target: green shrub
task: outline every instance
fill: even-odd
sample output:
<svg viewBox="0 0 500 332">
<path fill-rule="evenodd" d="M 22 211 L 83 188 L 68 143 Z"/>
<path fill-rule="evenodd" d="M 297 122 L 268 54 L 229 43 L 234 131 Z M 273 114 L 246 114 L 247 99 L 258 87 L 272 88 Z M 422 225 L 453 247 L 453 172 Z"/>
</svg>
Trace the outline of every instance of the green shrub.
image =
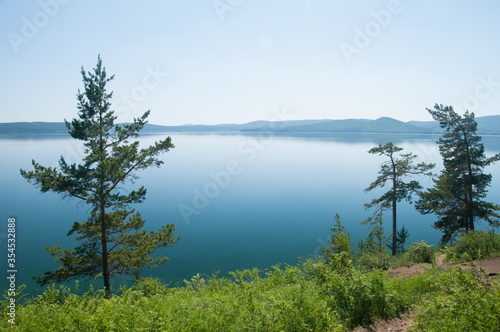
<svg viewBox="0 0 500 332">
<path fill-rule="evenodd" d="M 409 259 L 410 262 L 415 263 L 427 263 L 434 264 L 436 259 L 436 254 L 435 249 L 433 245 L 430 245 L 425 241 L 420 242 L 412 243 L 405 254 Z"/>
<path fill-rule="evenodd" d="M 472 260 L 500 256 L 500 234 L 491 229 L 487 231 L 470 231 L 460 237 L 454 244 L 452 248 L 452 252 L 459 260 Z"/>
<path fill-rule="evenodd" d="M 480 272 L 475 269 L 468 272 L 460 267 L 446 273 L 446 282 L 442 284 L 447 287 L 444 292 L 438 293 L 428 299 L 430 300 L 422 306 L 423 311 L 417 315 L 415 322 L 412 326 L 415 331 L 435 331 L 444 332 L 448 331 L 452 332 L 461 331 L 500 331 L 500 286 L 498 283 L 491 285 L 481 282 Z"/>
<path fill-rule="evenodd" d="M 368 252 L 358 257 L 358 263 L 360 267 L 369 270 L 376 270 L 380 269 L 385 270 L 389 268 L 391 260 L 391 255 L 386 251 L 378 253 L 374 252 Z"/>
<path fill-rule="evenodd" d="M 394 281 L 388 278 L 386 274 L 378 270 L 367 272 L 362 271 L 354 266 L 350 260 L 346 260 L 347 253 L 331 256 L 331 258 L 338 262 L 330 262 L 325 269 L 321 262 L 316 263 L 316 271 L 322 271 L 323 275 L 316 278 L 328 303 L 328 307 L 335 311 L 345 326 L 351 329 L 360 325 L 365 326 L 373 323 L 376 318 L 387 318 L 396 316 L 404 311 L 406 306 L 399 293 L 398 295 L 392 285 Z"/>
<path fill-rule="evenodd" d="M 323 248 L 323 254 L 326 259 L 330 259 L 331 256 L 345 252 L 352 256 L 353 252 L 351 241 L 351 237 L 349 233 L 345 229 L 340 220 L 340 217 L 337 213 L 334 218 L 334 227 L 331 228 L 332 233 L 331 238 L 328 242 L 329 242 L 330 246 Z"/>
<path fill-rule="evenodd" d="M 390 236 L 385 236 L 385 230 L 381 218 L 372 228 L 367 238 L 358 242 L 359 250 L 357 254 L 358 259 L 357 264 L 361 267 L 368 270 L 381 269 L 389 269 L 391 257 L 386 247 L 388 247 Z"/>
<path fill-rule="evenodd" d="M 148 278 L 142 278 L 138 280 L 137 284 L 130 289 L 139 291 L 141 295 L 148 297 L 159 294 L 165 294 L 168 290 L 167 286 L 158 278 L 146 277 Z"/>
<path fill-rule="evenodd" d="M 56 288 L 55 284 L 53 284 L 47 288 L 43 293 L 43 294 L 38 296 L 34 301 L 42 302 L 49 305 L 62 305 L 70 294 L 71 290 L 67 287 L 63 285 L 59 286 L 59 288 Z"/>
</svg>

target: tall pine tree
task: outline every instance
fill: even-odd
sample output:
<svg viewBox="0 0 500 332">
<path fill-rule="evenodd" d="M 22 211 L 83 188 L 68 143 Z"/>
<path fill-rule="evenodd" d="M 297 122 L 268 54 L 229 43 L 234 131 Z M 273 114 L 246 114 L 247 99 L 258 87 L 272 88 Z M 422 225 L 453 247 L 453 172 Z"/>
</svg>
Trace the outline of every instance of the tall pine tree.
<svg viewBox="0 0 500 332">
<path fill-rule="evenodd" d="M 392 255 L 396 255 L 398 246 L 397 227 L 397 203 L 405 200 L 412 203 L 412 195 L 416 193 L 423 188 L 418 181 L 414 180 L 409 181 L 405 181 L 406 177 L 417 175 L 424 175 L 431 176 L 432 174 L 430 170 L 434 168 L 435 164 L 427 164 L 422 162 L 415 165 L 414 160 L 418 156 L 411 153 L 397 155 L 403 148 L 396 146 L 391 142 L 389 142 L 384 145 L 380 145 L 369 150 L 368 153 L 382 155 L 388 158 L 381 166 L 377 179 L 364 191 L 367 192 L 379 187 L 384 187 L 388 181 L 391 188 L 380 197 L 372 200 L 370 203 L 365 204 L 365 208 L 369 209 L 376 205 L 377 209 L 373 217 L 367 219 L 362 223 L 367 223 L 371 221 L 375 218 L 375 222 L 380 222 L 383 212 L 388 209 L 392 209 L 392 243 L 391 247 Z"/>
<path fill-rule="evenodd" d="M 435 222 L 434 227 L 444 232 L 440 243 L 445 244 L 451 241 L 457 234 L 475 229 L 477 220 L 485 220 L 492 225 L 498 225 L 500 206 L 485 201 L 487 190 L 492 178 L 490 174 L 485 174 L 482 169 L 500 159 L 500 153 L 489 158 L 485 157 L 485 150 L 480 136 L 476 134 L 477 128 L 474 113 L 467 112 L 462 116 L 456 113 L 451 106 L 445 106 L 436 104 L 433 109 L 426 109 L 446 132 L 438 141 L 440 153 L 443 159 L 443 169 L 435 182 L 434 187 L 421 194 L 421 198 L 417 203 L 417 208 L 422 214 L 435 213 L 439 219 Z"/>
<path fill-rule="evenodd" d="M 81 70 L 84 87 L 83 93 L 78 91 L 77 98 L 78 118 L 65 123 L 71 137 L 83 141 L 85 148 L 85 155 L 81 164 L 68 164 L 62 156 L 59 162 L 60 169 L 45 167 L 33 161 L 34 171 L 21 170 L 21 175 L 29 181 L 39 187 L 42 192 L 52 191 L 70 198 L 75 198 L 89 205 L 91 209 L 87 220 L 74 223 L 68 235 L 77 234 L 77 240 L 82 243 L 73 250 L 63 250 L 58 246 L 47 249 L 61 265 L 55 272 L 46 272 L 44 276 L 35 278 L 40 285 L 67 280 L 78 277 L 91 277 L 102 274 L 107 297 L 111 295 L 111 276 L 127 273 L 137 277 L 143 268 L 154 268 L 167 261 L 167 257 L 151 257 L 152 253 L 177 241 L 173 234 L 175 228 L 173 224 L 167 224 L 157 231 L 147 231 L 143 229 L 145 221 L 137 211 L 129 206 L 145 201 L 146 190 L 143 186 L 127 192 L 121 186 L 132 183 L 138 178 L 137 171 L 153 166 L 159 167 L 163 163 L 157 156 L 174 147 L 169 136 L 149 147 L 140 149 L 138 140 L 128 141 L 139 136 L 139 131 L 145 126 L 149 111 L 129 124 L 115 125 L 116 117 L 111 109 L 112 93 L 107 93 L 106 86 L 115 76 L 108 77 L 99 56 L 97 64 L 92 73 Z"/>
</svg>

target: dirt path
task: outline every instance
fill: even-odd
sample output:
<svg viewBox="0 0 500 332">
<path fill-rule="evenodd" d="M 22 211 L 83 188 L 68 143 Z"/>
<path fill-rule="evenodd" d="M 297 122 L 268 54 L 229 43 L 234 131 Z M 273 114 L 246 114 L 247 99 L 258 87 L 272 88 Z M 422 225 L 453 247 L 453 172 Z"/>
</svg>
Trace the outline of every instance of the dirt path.
<svg viewBox="0 0 500 332">
<path fill-rule="evenodd" d="M 358 328 L 352 331 L 354 332 L 406 332 L 413 321 L 414 320 L 411 314 L 406 314 L 400 318 L 396 318 L 385 321 L 379 321 L 367 328 Z M 404 278 L 417 274 L 424 273 L 427 269 L 433 266 L 430 264 L 417 264 L 419 265 L 405 266 L 393 269 L 389 271 L 389 275 Z M 500 257 L 492 259 L 477 261 L 475 266 L 482 267 L 487 275 L 492 276 L 500 275 Z M 444 264 L 445 255 L 438 255 L 436 259 L 436 266 L 440 267 L 451 268 L 455 267 L 456 264 Z M 460 264 L 467 269 L 471 267 L 466 264 Z"/>
<path fill-rule="evenodd" d="M 379 321 L 370 327 L 366 328 L 357 328 L 352 332 L 407 332 L 410 325 L 413 321 L 413 317 L 408 314 L 400 318 L 395 318 L 390 320 L 384 321 Z"/>
<path fill-rule="evenodd" d="M 423 273 L 428 269 L 432 267 L 432 265 L 427 263 L 410 266 L 405 266 L 392 269 L 388 272 L 390 276 L 394 276 L 405 277 Z M 500 257 L 492 259 L 486 260 L 482 260 L 475 262 L 476 266 L 484 268 L 486 274 L 492 276 L 500 274 Z M 436 259 L 436 267 L 452 268 L 457 266 L 457 264 L 444 263 L 445 255 L 438 255 Z M 470 265 L 463 263 L 459 264 L 466 269 L 470 269 Z"/>
<path fill-rule="evenodd" d="M 495 276 L 500 274 L 500 257 L 494 259 L 481 261 L 479 266 L 483 266 L 482 267 L 489 276 Z"/>
</svg>

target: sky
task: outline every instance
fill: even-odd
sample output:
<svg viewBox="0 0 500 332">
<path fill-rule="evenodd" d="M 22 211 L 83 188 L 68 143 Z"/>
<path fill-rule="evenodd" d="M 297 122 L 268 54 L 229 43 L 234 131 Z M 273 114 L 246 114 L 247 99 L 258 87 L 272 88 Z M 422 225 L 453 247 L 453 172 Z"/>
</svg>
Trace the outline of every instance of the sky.
<svg viewBox="0 0 500 332">
<path fill-rule="evenodd" d="M 83 87 L 80 70 L 91 71 L 100 55 L 108 74 L 116 77 L 107 86 L 113 93 L 113 106 L 119 122 L 127 122 L 151 109 L 149 123 L 165 125 L 243 123 L 259 120 L 342 119 L 355 118 L 372 119 L 387 116 L 403 121 L 432 119 L 426 110 L 436 104 L 453 105 L 458 112 L 473 111 L 477 116 L 500 115 L 500 2 L 493 0 L 470 1 L 458 0 L 383 0 L 336 1 L 332 0 L 152 0 L 148 1 L 0 0 L 0 122 L 46 121 L 59 122 L 77 117 L 76 94 Z"/>
</svg>

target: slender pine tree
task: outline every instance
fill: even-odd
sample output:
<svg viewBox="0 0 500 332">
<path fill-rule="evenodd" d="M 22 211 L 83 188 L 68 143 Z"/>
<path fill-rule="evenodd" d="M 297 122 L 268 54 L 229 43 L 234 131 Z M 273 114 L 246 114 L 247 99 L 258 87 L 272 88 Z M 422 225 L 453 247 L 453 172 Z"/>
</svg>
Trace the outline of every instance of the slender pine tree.
<svg viewBox="0 0 500 332">
<path fill-rule="evenodd" d="M 378 198 L 374 199 L 369 203 L 365 204 L 365 208 L 369 209 L 376 206 L 377 210 L 373 216 L 366 219 L 363 223 L 367 223 L 373 220 L 377 222 L 381 219 L 383 212 L 388 209 L 392 209 L 392 243 L 391 247 L 392 255 L 396 255 L 398 246 L 397 229 L 397 203 L 405 200 L 412 203 L 412 195 L 417 193 L 423 188 L 418 181 L 414 180 L 404 182 L 405 177 L 420 175 L 433 176 L 430 170 L 434 168 L 436 164 L 419 163 L 415 165 L 414 160 L 418 156 L 411 153 L 396 155 L 403 149 L 394 145 L 393 143 L 389 142 L 384 145 L 380 145 L 367 151 L 372 154 L 376 154 L 385 156 L 389 159 L 382 164 L 377 179 L 364 191 L 367 192 L 379 187 L 384 187 L 388 181 L 392 188 Z"/>
<path fill-rule="evenodd" d="M 146 148 L 139 148 L 139 140 L 129 141 L 138 137 L 140 131 L 146 123 L 149 110 L 130 124 L 115 125 L 116 117 L 111 109 L 112 93 L 107 93 L 106 86 L 115 76 L 108 77 L 99 55 L 94 72 L 85 72 L 82 66 L 81 72 L 85 91 L 77 93 L 78 118 L 65 122 L 71 137 L 84 142 L 85 154 L 81 164 L 68 164 L 62 156 L 59 162 L 60 169 L 45 167 L 33 161 L 34 171 L 21 170 L 21 175 L 39 188 L 42 192 L 53 191 L 66 197 L 78 199 L 92 207 L 87 220 L 74 223 L 68 235 L 77 234 L 77 240 L 82 243 L 73 250 L 63 250 L 58 246 L 47 249 L 61 265 L 55 272 L 48 271 L 41 277 L 34 278 L 41 285 L 56 282 L 60 282 L 79 277 L 92 277 L 102 274 L 107 297 L 111 295 L 110 277 L 125 273 L 138 277 L 143 268 L 154 268 L 167 261 L 167 257 L 152 258 L 151 254 L 160 248 L 169 246 L 178 240 L 173 234 L 175 228 L 174 224 L 167 224 L 157 231 L 147 231 L 143 229 L 145 221 L 131 206 L 143 202 L 147 191 L 143 186 L 129 191 L 122 190 L 124 185 L 129 185 L 138 179 L 137 172 L 153 166 L 159 167 L 163 162 L 157 157 L 173 148 L 170 136 Z"/>
</svg>

